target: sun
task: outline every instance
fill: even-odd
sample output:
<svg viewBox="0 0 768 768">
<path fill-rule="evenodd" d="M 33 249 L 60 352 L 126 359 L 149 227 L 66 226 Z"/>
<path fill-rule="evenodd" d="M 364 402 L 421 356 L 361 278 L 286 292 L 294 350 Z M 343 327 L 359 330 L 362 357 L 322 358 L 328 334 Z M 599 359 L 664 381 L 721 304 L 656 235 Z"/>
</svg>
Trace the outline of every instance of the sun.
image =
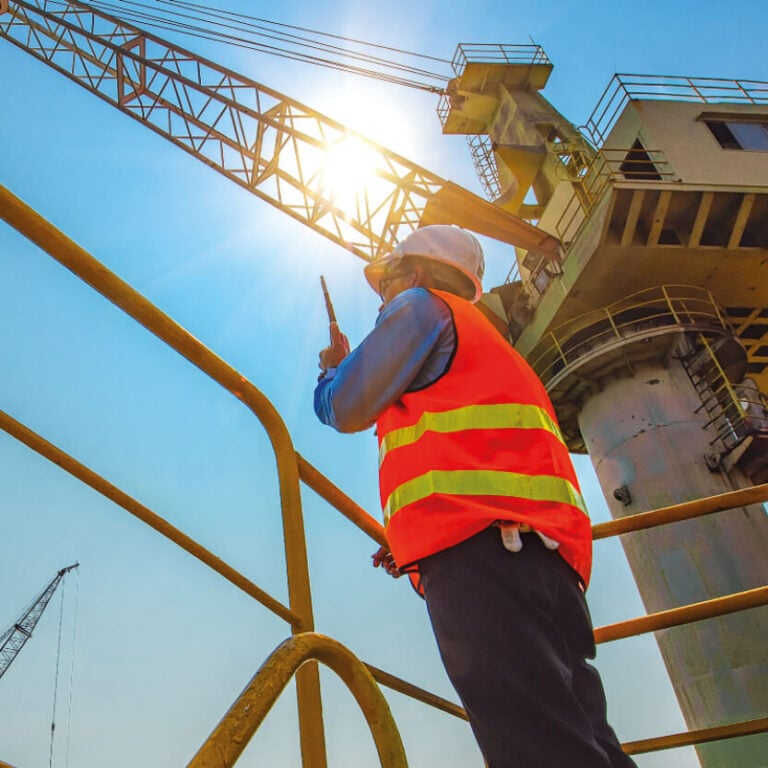
<svg viewBox="0 0 768 768">
<path fill-rule="evenodd" d="M 369 190 L 376 180 L 376 169 L 379 165 L 381 156 L 377 149 L 360 138 L 350 134 L 346 134 L 327 148 L 323 157 L 321 170 L 323 191 L 339 206 L 346 207 L 354 202 L 360 194 Z"/>
</svg>

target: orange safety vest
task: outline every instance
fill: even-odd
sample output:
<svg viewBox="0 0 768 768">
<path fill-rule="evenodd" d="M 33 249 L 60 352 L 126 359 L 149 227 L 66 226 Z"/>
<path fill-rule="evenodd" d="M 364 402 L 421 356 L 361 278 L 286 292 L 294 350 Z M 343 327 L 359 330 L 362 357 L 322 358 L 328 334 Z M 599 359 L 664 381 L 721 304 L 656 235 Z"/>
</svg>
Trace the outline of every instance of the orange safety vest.
<svg viewBox="0 0 768 768">
<path fill-rule="evenodd" d="M 420 559 L 457 544 L 500 520 L 524 523 L 559 542 L 558 552 L 580 576 L 586 588 L 590 577 L 592 545 L 591 526 L 572 462 L 556 421 L 554 410 L 542 383 L 519 353 L 510 346 L 477 308 L 465 300 L 446 292 L 433 290 L 450 308 L 455 330 L 455 352 L 446 372 L 436 381 L 422 389 L 406 393 L 382 413 L 377 421 L 381 498 L 390 550 L 399 566 L 412 571 Z"/>
</svg>

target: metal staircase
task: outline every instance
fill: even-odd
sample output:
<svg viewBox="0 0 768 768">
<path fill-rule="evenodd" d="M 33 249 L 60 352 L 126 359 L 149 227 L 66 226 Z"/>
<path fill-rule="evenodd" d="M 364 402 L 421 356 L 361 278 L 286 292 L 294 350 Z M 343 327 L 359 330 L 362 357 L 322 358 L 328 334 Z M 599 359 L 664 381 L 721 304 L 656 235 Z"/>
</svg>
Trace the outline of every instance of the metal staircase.
<svg viewBox="0 0 768 768">
<path fill-rule="evenodd" d="M 714 471 L 722 465 L 727 469 L 737 465 L 754 483 L 763 482 L 768 476 L 768 404 L 755 383 L 750 378 L 743 378 L 744 366 L 735 348 L 738 343 L 735 339 L 725 337 L 712 342 L 699 333 L 689 352 L 679 357 L 701 402 L 697 412 L 704 410 L 709 417 L 703 428 L 713 428 L 714 435 L 710 442 L 713 452 L 707 456 L 708 465 Z"/>
</svg>

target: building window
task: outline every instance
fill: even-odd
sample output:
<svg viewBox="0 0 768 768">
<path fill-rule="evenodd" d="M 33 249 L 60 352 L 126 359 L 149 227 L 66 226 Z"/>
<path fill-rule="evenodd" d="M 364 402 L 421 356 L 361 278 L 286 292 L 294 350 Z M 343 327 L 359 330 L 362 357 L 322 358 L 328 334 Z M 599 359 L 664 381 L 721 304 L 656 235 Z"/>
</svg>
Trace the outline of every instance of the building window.
<svg viewBox="0 0 768 768">
<path fill-rule="evenodd" d="M 749 121 L 741 121 L 733 119 L 723 120 L 708 119 L 704 121 L 722 148 L 726 149 L 768 151 L 768 121 L 753 120 Z"/>
</svg>

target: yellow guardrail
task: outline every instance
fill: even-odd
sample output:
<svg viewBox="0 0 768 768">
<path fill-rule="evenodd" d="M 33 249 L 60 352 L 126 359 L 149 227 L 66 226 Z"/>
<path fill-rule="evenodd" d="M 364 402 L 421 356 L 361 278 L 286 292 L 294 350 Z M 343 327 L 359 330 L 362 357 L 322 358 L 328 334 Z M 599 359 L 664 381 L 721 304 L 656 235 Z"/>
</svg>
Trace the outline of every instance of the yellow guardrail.
<svg viewBox="0 0 768 768">
<path fill-rule="evenodd" d="M 382 526 L 294 450 L 287 428 L 271 403 L 256 387 L 118 277 L 0 185 L 0 217 L 241 400 L 260 419 L 271 441 L 277 462 L 289 589 L 289 606 L 284 605 L 163 518 L 6 413 L 0 410 L 0 428 L 106 497 L 193 555 L 289 624 L 293 636 L 275 650 L 194 757 L 189 768 L 223 768 L 233 764 L 291 677 L 296 676 L 302 761 L 304 768 L 325 768 L 327 762 L 320 701 L 318 661 L 328 665 L 341 676 L 357 700 L 370 727 L 382 766 L 406 766 L 405 757 L 397 730 L 377 682 L 464 720 L 467 714 L 459 706 L 363 662 L 336 641 L 315 633 L 299 485 L 301 480 L 379 544 L 387 543 Z M 605 642 L 768 603 L 768 586 L 651 615 L 594 630 L 597 642 Z M 595 540 L 768 500 L 768 483 L 594 526 Z M 768 731 L 768 718 L 624 744 L 631 754 Z M 669 307 L 677 318 L 691 307 Z M 610 325 L 616 332 L 621 325 L 613 320 Z M 555 346 L 564 354 L 556 338 Z"/>
<path fill-rule="evenodd" d="M 672 734 L 663 737 L 632 741 L 622 745 L 625 752 L 631 755 L 658 751 L 686 746 L 691 746 L 731 738 L 760 734 L 768 731 L 768 716 L 749 721 L 704 729 L 699 729 L 683 733 Z"/>
<path fill-rule="evenodd" d="M 571 179 L 573 183 L 573 192 L 554 225 L 555 231 L 567 250 L 571 242 L 575 240 L 582 226 L 598 203 L 615 182 L 668 182 L 674 180 L 674 171 L 662 150 L 633 147 L 613 147 L 598 149 L 585 166 L 579 168 L 578 176 Z M 565 173 L 570 175 L 568 167 L 564 166 Z"/>
<path fill-rule="evenodd" d="M 710 446 L 720 441 L 724 447 L 724 453 L 728 453 L 752 434 L 768 434 L 768 403 L 756 385 L 746 386 L 744 382 L 740 385 L 732 383 L 708 340 L 704 334 L 699 334 L 698 339 L 702 349 L 706 351 L 708 358 L 707 364 L 692 371 L 687 365 L 686 368 L 693 381 L 697 376 L 708 383 L 709 393 L 703 396 L 701 408 L 705 409 L 710 418 L 704 426 L 713 426 L 716 435 L 710 440 Z"/>
<path fill-rule="evenodd" d="M 659 75 L 629 73 L 617 73 L 612 78 L 587 121 L 585 129 L 595 144 L 601 145 L 615 124 L 628 101 L 656 100 L 666 100 L 721 104 L 726 103 L 764 105 L 768 102 L 768 82 L 751 80 Z"/>
<path fill-rule="evenodd" d="M 367 668 L 345 647 L 331 638 L 314 633 L 303 633 L 287 640 L 274 651 L 241 693 L 190 763 L 187 768 L 216 768 L 233 765 L 239 757 L 285 687 L 303 664 L 310 660 L 320 660 L 340 676 L 358 703 L 370 728 L 382 768 L 408 768 L 402 743 L 387 702 Z"/>
<path fill-rule="evenodd" d="M 673 329 L 730 331 L 723 313 L 710 291 L 696 286 L 680 285 L 664 285 L 641 290 L 601 309 L 592 311 L 568 320 L 545 335 L 527 356 L 532 367 L 546 385 L 556 378 L 564 375 L 575 365 L 587 359 L 593 354 L 601 354 L 608 344 L 622 344 L 634 338 L 646 338 L 654 332 L 664 332 Z"/>
</svg>

